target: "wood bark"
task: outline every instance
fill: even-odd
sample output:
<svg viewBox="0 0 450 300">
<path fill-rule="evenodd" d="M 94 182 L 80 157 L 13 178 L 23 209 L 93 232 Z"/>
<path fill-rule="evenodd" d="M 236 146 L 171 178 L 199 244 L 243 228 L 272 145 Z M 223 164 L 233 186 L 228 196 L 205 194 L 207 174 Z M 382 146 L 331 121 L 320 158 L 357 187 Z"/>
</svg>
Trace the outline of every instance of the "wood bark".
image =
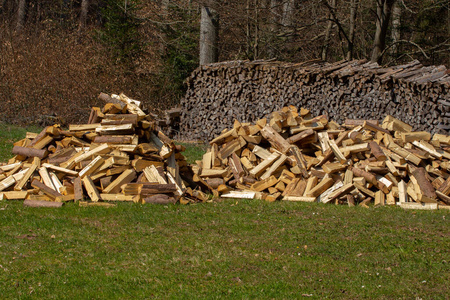
<svg viewBox="0 0 450 300">
<path fill-rule="evenodd" d="M 25 19 L 27 8 L 27 0 L 19 0 L 18 4 L 17 15 L 16 27 L 16 31 L 19 32 L 23 29 L 25 21 Z"/>
<path fill-rule="evenodd" d="M 200 65 L 208 64 L 216 62 L 218 59 L 218 50 L 217 46 L 218 42 L 219 18 L 218 12 L 216 11 L 217 7 L 216 1 L 209 1 L 201 7 L 201 13 L 200 36 Z"/>
<path fill-rule="evenodd" d="M 223 131 L 229 123 L 236 119 L 240 122 L 252 122 L 268 116 L 269 112 L 288 103 L 318 116 L 326 112 L 331 119 L 346 126 L 357 126 L 366 124 L 367 128 L 385 133 L 390 130 L 411 131 L 424 131 L 447 134 L 450 127 L 450 93 L 444 66 L 422 66 L 417 60 L 401 66 L 385 68 L 372 64 L 366 64 L 365 59 L 332 63 L 296 64 L 276 62 L 228 62 L 218 63 L 208 67 L 200 67 L 194 71 L 188 81 L 186 96 L 182 102 L 179 137 L 188 140 L 202 140 L 219 146 L 231 140 L 239 132 L 233 128 Z M 300 125 L 290 128 L 304 132 L 309 129 L 316 133 L 326 121 L 317 119 L 314 124 Z M 391 115 L 402 122 L 380 127 L 381 117 Z M 270 125 L 277 127 L 289 121 L 281 118 Z M 351 137 L 355 142 L 362 137 L 361 132 L 354 132 Z M 411 125 L 402 129 L 403 121 Z M 248 131 L 248 126 L 239 130 L 241 132 Z M 308 140 L 316 138 L 316 134 L 312 134 Z M 290 136 L 289 142 L 293 142 L 294 136 Z M 401 103 L 396 104 L 393 99 Z M 290 116 L 291 122 L 295 120 Z"/>
<path fill-rule="evenodd" d="M 391 15 L 392 7 L 395 1 L 396 0 L 376 0 L 377 4 L 377 11 L 376 30 L 374 40 L 374 44 L 372 52 L 371 61 L 381 64 L 382 57 L 381 54 L 385 48 L 387 31 Z"/>
<path fill-rule="evenodd" d="M 88 14 L 89 10 L 90 2 L 89 0 L 82 0 L 81 4 L 80 21 L 79 27 L 80 29 L 84 29 L 86 27 Z"/>
<path fill-rule="evenodd" d="M 354 42 L 356 23 L 356 17 L 358 0 L 351 0 L 350 5 L 349 29 L 349 38 L 346 59 L 349 60 L 353 59 Z"/>
<path fill-rule="evenodd" d="M 62 202 L 57 202 L 38 200 L 24 200 L 23 205 L 29 207 L 46 207 L 59 208 L 63 206 L 65 204 Z"/>
<path fill-rule="evenodd" d="M 329 10 L 328 15 L 328 20 L 326 29 L 325 34 L 324 45 L 323 45 L 321 57 L 323 61 L 326 61 L 327 59 L 329 45 L 331 37 L 331 33 L 333 26 L 333 16 Z M 334 10 L 335 6 L 336 8 L 337 0 L 332 0 L 331 5 Z"/>
<path fill-rule="evenodd" d="M 396 57 L 398 53 L 398 42 L 401 38 L 400 34 L 401 20 L 402 7 L 399 2 L 399 0 L 395 0 L 392 11 L 392 25 L 391 34 L 392 46 L 390 50 L 393 57 Z"/>
</svg>

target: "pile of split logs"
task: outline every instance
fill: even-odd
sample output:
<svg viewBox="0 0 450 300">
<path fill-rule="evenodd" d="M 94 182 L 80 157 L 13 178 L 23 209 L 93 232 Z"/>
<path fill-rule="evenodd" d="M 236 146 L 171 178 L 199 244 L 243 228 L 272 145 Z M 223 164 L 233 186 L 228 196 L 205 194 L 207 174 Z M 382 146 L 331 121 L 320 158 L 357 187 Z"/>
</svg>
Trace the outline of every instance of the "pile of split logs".
<svg viewBox="0 0 450 300">
<path fill-rule="evenodd" d="M 27 137 L 15 143 L 12 151 L 15 156 L 6 164 L 0 166 L 0 199 L 26 199 L 24 203 L 31 206 L 60 206 L 67 201 L 90 199 L 90 202 L 79 202 L 85 205 L 111 205 L 107 201 L 124 201 L 162 203 L 188 202 L 187 198 L 179 197 L 186 191 L 179 173 L 188 174 L 189 170 L 185 158 L 182 154 L 184 147 L 175 144 L 166 136 L 156 129 L 155 120 L 141 109 L 141 102 L 131 99 L 124 95 L 109 95 L 103 93 L 98 97 L 107 103 L 102 109 L 96 107 L 92 108 L 88 124 L 76 125 L 69 125 L 68 130 L 62 130 L 58 125 L 46 127 L 40 134 L 27 133 Z"/>
<path fill-rule="evenodd" d="M 12 151 L 15 156 L 6 164 L 0 165 L 0 199 L 25 199 L 25 206 L 59 206 L 68 201 L 79 201 L 80 205 L 112 205 L 110 201 L 126 201 L 146 203 L 176 203 L 206 202 L 210 197 L 239 198 L 316 202 L 368 206 L 371 202 L 376 206 L 396 204 L 406 208 L 433 209 L 450 207 L 450 136 L 422 131 L 414 132 L 411 126 L 389 115 L 383 121 L 347 119 L 341 125 L 329 119 L 327 115 L 314 116 L 308 109 L 289 106 L 272 113 L 270 119 L 263 118 L 253 123 L 234 122 L 233 128 L 225 130 L 210 142 L 210 148 L 201 160 L 189 167 L 182 153 L 185 147 L 178 145 L 157 129 L 155 119 L 141 110 L 141 103 L 124 95 L 107 95 L 103 93 L 98 97 L 106 102 L 103 108 L 93 107 L 88 124 L 72 125 L 65 131 L 57 125 L 47 127 L 39 134 L 27 133 L 27 137 L 15 143 Z"/>
<path fill-rule="evenodd" d="M 231 198 L 257 198 L 269 201 L 281 200 L 331 203 L 366 206 L 371 202 L 376 206 L 397 204 L 407 208 L 435 209 L 439 207 L 450 207 L 450 160 L 450 136 L 425 132 L 413 132 L 411 126 L 391 116 L 387 116 L 381 124 L 373 120 L 361 120 L 347 119 L 341 126 L 324 115 L 313 117 L 309 110 L 302 108 L 299 112 L 293 105 L 273 113 L 269 121 L 265 118 L 258 120 L 255 124 L 235 122 L 233 128 L 225 130 L 210 142 L 210 149 L 193 168 L 193 180 L 214 195 Z"/>
<path fill-rule="evenodd" d="M 268 61 L 239 61 L 223 62 L 202 66 L 196 69 L 187 81 L 188 89 L 182 103 L 181 125 L 179 139 L 210 141 L 235 119 L 241 122 L 253 122 L 289 105 L 308 108 L 313 115 L 327 114 L 330 118 L 341 124 L 346 119 L 378 119 L 382 116 L 391 115 L 411 125 L 414 130 L 448 134 L 450 130 L 450 71 L 444 66 L 423 66 L 417 61 L 402 65 L 384 68 L 375 63 L 368 62 L 364 60 L 355 60 L 330 63 L 315 61 L 300 63 L 292 63 Z"/>
<path fill-rule="evenodd" d="M 180 107 L 176 107 L 171 109 L 164 111 L 164 118 L 161 118 L 157 120 L 157 125 L 169 138 L 173 138 L 179 133 L 180 127 L 180 121 L 181 109 Z"/>
</svg>

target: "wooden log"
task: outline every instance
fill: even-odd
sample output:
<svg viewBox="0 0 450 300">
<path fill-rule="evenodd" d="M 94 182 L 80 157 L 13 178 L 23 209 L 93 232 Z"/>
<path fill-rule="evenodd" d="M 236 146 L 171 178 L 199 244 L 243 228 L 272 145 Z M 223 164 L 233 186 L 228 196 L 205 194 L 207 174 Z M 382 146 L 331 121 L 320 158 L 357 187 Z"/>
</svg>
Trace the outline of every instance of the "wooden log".
<svg viewBox="0 0 450 300">
<path fill-rule="evenodd" d="M 436 202 L 437 195 L 431 183 L 428 179 L 426 174 L 426 170 L 424 168 L 420 167 L 421 168 L 416 168 L 412 173 L 418 184 L 420 188 L 421 193 L 419 196 L 419 201 L 422 202 Z"/>
<path fill-rule="evenodd" d="M 40 160 L 38 157 L 34 157 L 33 162 L 29 169 L 25 172 L 23 176 L 17 183 L 14 188 L 14 190 L 19 191 L 23 189 L 33 174 L 40 166 Z"/>
<path fill-rule="evenodd" d="M 365 121 L 362 126 L 366 129 L 376 132 L 381 132 L 389 134 L 391 133 L 387 130 L 372 123 Z"/>
<path fill-rule="evenodd" d="M 449 196 L 450 194 L 450 175 L 445 182 L 438 188 L 438 191 L 447 196 Z"/>
<path fill-rule="evenodd" d="M 132 169 L 127 169 L 117 178 L 106 187 L 103 191 L 103 193 L 110 193 L 115 194 L 119 192 L 120 190 L 121 185 L 128 183 L 129 183 L 134 179 L 136 178 L 136 172 Z"/>
<path fill-rule="evenodd" d="M 79 172 L 79 177 L 83 178 L 86 176 L 93 174 L 105 161 L 101 156 L 97 156 L 97 157 L 93 159 L 90 163 Z"/>
<path fill-rule="evenodd" d="M 277 152 L 275 152 L 265 159 L 259 164 L 250 171 L 249 173 L 254 176 L 257 176 L 265 170 L 274 162 L 280 157 L 280 154 Z"/>
<path fill-rule="evenodd" d="M 427 132 L 423 131 L 419 132 L 404 132 L 400 134 L 401 138 L 404 143 L 422 140 L 426 141 L 430 141 L 431 139 L 431 134 Z"/>
<path fill-rule="evenodd" d="M 65 204 L 62 202 L 54 202 L 48 201 L 30 200 L 24 200 L 23 205 L 23 206 L 30 207 L 44 207 L 59 208 L 63 206 Z"/>
<path fill-rule="evenodd" d="M 38 149 L 23 147 L 18 146 L 14 146 L 12 150 L 12 152 L 13 154 L 22 156 L 27 157 L 36 157 L 42 159 L 43 159 L 48 155 L 48 151 L 45 149 Z"/>
<path fill-rule="evenodd" d="M 31 184 L 31 186 L 38 189 L 48 196 L 54 200 L 57 197 L 63 196 L 60 193 L 48 187 L 44 184 L 39 181 L 40 180 L 34 179 Z"/>
<path fill-rule="evenodd" d="M 106 136 L 96 136 L 93 141 L 94 143 L 98 143 L 117 144 L 130 144 L 133 140 L 133 136 L 129 135 L 124 135 L 118 136 L 112 135 L 108 135 Z"/>
<path fill-rule="evenodd" d="M 266 125 L 266 126 L 262 128 L 260 132 L 261 132 L 262 136 L 276 149 L 282 153 L 285 154 L 288 152 L 291 146 L 284 138 L 269 125 Z"/>
<path fill-rule="evenodd" d="M 122 101 L 118 99 L 114 98 L 113 98 L 107 94 L 102 92 L 101 92 L 98 97 L 98 98 L 106 103 L 110 103 L 119 105 L 121 110 L 122 109 L 127 105 Z"/>
<path fill-rule="evenodd" d="M 278 181 L 278 180 L 275 176 L 271 176 L 265 180 L 262 180 L 255 183 L 251 186 L 251 188 L 253 191 L 260 192 L 270 187 L 275 185 Z"/>
<path fill-rule="evenodd" d="M 303 178 L 307 178 L 310 176 L 309 175 L 307 171 L 308 168 L 307 163 L 300 149 L 295 145 L 291 145 L 289 149 L 289 154 L 293 156 L 297 165 L 300 169 L 301 175 L 302 173 Z"/>
<path fill-rule="evenodd" d="M 224 145 L 224 147 L 219 151 L 218 156 L 220 159 L 224 159 L 228 158 L 231 154 L 239 150 L 246 145 L 246 141 L 242 137 L 238 137 L 240 138 L 235 139 Z"/>
<path fill-rule="evenodd" d="M 317 141 L 317 136 L 316 132 L 311 129 L 310 129 L 303 131 L 285 140 L 289 143 L 292 144 L 296 143 L 303 144 L 318 142 Z"/>
<path fill-rule="evenodd" d="M 7 192 L 3 192 L 1 193 L 4 199 L 9 200 L 15 200 L 26 199 L 29 193 L 28 191 L 9 191 Z"/>
<path fill-rule="evenodd" d="M 309 197 L 316 197 L 320 196 L 323 192 L 329 188 L 334 184 L 334 180 L 331 178 L 324 178 L 323 180 L 312 189 L 308 192 L 306 196 Z"/>
<path fill-rule="evenodd" d="M 85 177 L 81 179 L 82 182 L 90 199 L 94 202 L 99 202 L 97 201 L 101 200 L 100 194 L 89 175 Z"/>
<path fill-rule="evenodd" d="M 153 195 L 143 198 L 143 203 L 158 204 L 166 205 L 169 204 L 174 204 L 178 201 L 175 198 L 170 196 L 166 194 L 155 194 L 157 195 Z"/>
<path fill-rule="evenodd" d="M 429 210 L 437 210 L 438 208 L 438 204 L 436 203 L 420 203 L 406 202 L 408 203 L 403 202 L 401 204 L 400 202 L 400 207 L 406 209 L 410 209 Z"/>
<path fill-rule="evenodd" d="M 386 161 L 387 158 L 383 151 L 380 147 L 375 141 L 372 141 L 368 143 L 372 154 L 375 156 L 378 161 Z"/>
<path fill-rule="evenodd" d="M 77 201 L 83 200 L 84 197 L 83 194 L 82 182 L 80 177 L 78 177 L 73 180 L 74 190 L 74 200 Z"/>
<path fill-rule="evenodd" d="M 123 185 L 122 184 L 123 194 L 127 195 L 133 193 L 127 193 L 126 190 L 128 189 L 137 190 L 139 195 L 140 194 L 144 195 L 151 194 L 169 194 L 174 193 L 178 190 L 177 189 L 175 184 L 164 184 L 144 183 L 129 183 L 127 184 Z"/>
<path fill-rule="evenodd" d="M 350 191 L 354 189 L 353 183 L 349 183 L 344 185 L 334 191 L 326 197 L 322 199 L 322 196 L 321 198 L 321 202 L 324 203 L 328 203 L 338 198 L 339 197 L 343 196 L 350 192 Z"/>
</svg>

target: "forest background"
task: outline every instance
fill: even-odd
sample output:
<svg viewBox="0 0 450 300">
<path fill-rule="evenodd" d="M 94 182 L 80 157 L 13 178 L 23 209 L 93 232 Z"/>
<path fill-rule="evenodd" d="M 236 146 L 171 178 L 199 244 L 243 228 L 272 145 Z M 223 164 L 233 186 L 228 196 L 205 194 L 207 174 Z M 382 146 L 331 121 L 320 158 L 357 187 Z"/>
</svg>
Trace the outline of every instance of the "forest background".
<svg viewBox="0 0 450 300">
<path fill-rule="evenodd" d="M 156 113 L 177 105 L 185 91 L 183 82 L 199 64 L 213 61 L 270 59 L 293 62 L 320 60 L 332 62 L 344 59 L 365 59 L 375 61 L 383 65 L 397 65 L 417 59 L 426 65 L 450 65 L 450 0 L 242 0 L 207 1 L 185 0 L 0 0 L 0 100 L 2 104 L 0 122 L 24 125 L 31 124 L 45 125 L 54 121 L 78 123 L 87 121 L 91 107 L 100 105 L 96 97 L 100 92 L 113 93 L 123 92 L 131 97 L 143 101 Z"/>
</svg>

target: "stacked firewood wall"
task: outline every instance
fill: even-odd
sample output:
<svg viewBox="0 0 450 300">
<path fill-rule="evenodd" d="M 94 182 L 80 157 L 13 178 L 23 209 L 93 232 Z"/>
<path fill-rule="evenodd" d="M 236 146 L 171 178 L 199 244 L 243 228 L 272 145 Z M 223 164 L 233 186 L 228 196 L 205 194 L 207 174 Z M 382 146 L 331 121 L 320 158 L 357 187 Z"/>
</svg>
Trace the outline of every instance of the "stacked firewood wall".
<svg viewBox="0 0 450 300">
<path fill-rule="evenodd" d="M 417 60 L 405 65 L 386 68 L 363 60 L 332 63 L 308 62 L 299 64 L 263 61 L 252 62 L 244 61 L 223 62 L 199 67 L 187 81 L 188 89 L 182 104 L 181 125 L 179 138 L 185 140 L 211 140 L 230 124 L 235 118 L 241 122 L 251 122 L 267 116 L 272 112 L 288 105 L 307 108 L 315 115 L 326 115 L 340 123 L 348 119 L 372 119 L 381 120 L 388 114 L 412 125 L 414 130 L 425 130 L 431 132 L 448 133 L 450 128 L 450 75 L 445 66 L 422 66 Z"/>
</svg>

